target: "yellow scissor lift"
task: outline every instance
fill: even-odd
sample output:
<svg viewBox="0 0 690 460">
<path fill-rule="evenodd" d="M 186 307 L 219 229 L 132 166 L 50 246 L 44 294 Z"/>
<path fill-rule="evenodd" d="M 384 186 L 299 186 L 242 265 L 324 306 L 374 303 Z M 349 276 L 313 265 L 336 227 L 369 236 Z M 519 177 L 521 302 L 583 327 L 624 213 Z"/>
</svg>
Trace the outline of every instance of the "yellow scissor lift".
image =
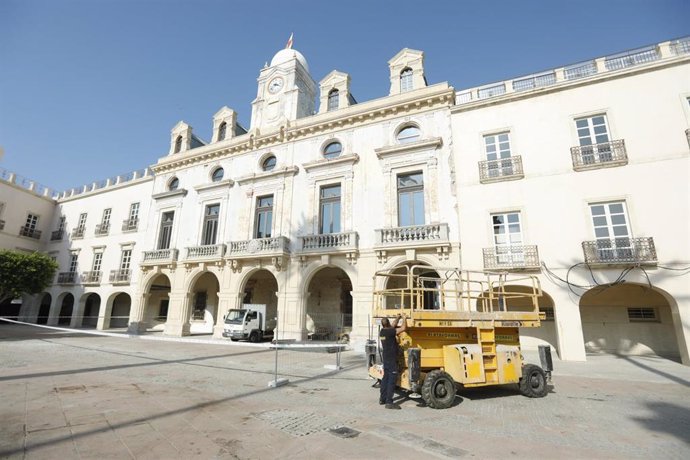
<svg viewBox="0 0 690 460">
<path fill-rule="evenodd" d="M 519 384 L 520 392 L 529 397 L 544 397 L 547 391 L 546 379 L 550 377 L 550 349 L 546 355 L 546 373 L 541 367 L 531 364 L 523 364 L 519 341 L 521 327 L 539 327 L 541 318 L 537 302 L 541 294 L 539 279 L 534 276 L 492 272 L 483 272 L 415 265 L 377 272 L 374 277 L 373 317 L 378 318 L 388 317 L 394 323 L 395 318 L 404 313 L 407 317 L 407 330 L 400 335 L 399 378 L 397 386 L 414 393 L 420 393 L 427 405 L 433 408 L 449 408 L 455 397 L 457 386 L 470 387 L 505 384 Z M 376 364 L 376 347 L 369 343 L 369 375 L 379 380 L 384 376 L 381 364 Z"/>
</svg>

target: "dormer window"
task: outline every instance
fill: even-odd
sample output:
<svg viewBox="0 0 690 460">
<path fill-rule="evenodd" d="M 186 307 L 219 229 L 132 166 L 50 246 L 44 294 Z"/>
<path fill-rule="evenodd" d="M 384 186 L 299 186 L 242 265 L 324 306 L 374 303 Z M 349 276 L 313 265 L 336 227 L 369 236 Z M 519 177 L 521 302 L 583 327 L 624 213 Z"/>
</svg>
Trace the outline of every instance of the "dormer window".
<svg viewBox="0 0 690 460">
<path fill-rule="evenodd" d="M 174 153 L 178 153 L 181 151 L 182 145 L 182 136 L 178 136 L 175 142 Z"/>
<path fill-rule="evenodd" d="M 224 175 L 224 169 L 221 167 L 217 167 L 219 168 L 214 169 L 211 176 L 212 182 L 219 182 L 223 179 Z"/>
<path fill-rule="evenodd" d="M 401 71 L 400 78 L 400 93 L 404 92 L 409 91 L 413 89 L 413 72 L 411 68 L 407 67 Z"/>
<path fill-rule="evenodd" d="M 175 177 L 172 179 L 171 179 L 168 185 L 168 190 L 170 191 L 174 191 L 178 189 L 179 185 L 179 179 Z"/>
<path fill-rule="evenodd" d="M 420 129 L 416 126 L 412 125 L 409 125 L 402 128 L 398 133 L 396 137 L 397 141 L 402 144 L 407 143 L 418 141 L 421 137 L 421 133 Z"/>
<path fill-rule="evenodd" d="M 323 152 L 323 156 L 327 159 L 332 159 L 336 158 L 340 156 L 342 152 L 342 146 L 340 142 L 335 141 L 330 143 L 324 148 Z"/>
<path fill-rule="evenodd" d="M 220 141 L 225 140 L 227 124 L 226 122 L 222 122 L 219 127 L 218 132 L 218 136 L 217 141 Z"/>
<path fill-rule="evenodd" d="M 327 110 L 330 111 L 337 110 L 339 106 L 339 91 L 336 89 L 334 89 L 329 92 L 328 97 L 328 106 Z"/>
<path fill-rule="evenodd" d="M 262 170 L 265 171 L 270 171 L 274 169 L 276 165 L 276 157 L 272 155 L 271 155 L 263 161 L 262 166 Z"/>
</svg>

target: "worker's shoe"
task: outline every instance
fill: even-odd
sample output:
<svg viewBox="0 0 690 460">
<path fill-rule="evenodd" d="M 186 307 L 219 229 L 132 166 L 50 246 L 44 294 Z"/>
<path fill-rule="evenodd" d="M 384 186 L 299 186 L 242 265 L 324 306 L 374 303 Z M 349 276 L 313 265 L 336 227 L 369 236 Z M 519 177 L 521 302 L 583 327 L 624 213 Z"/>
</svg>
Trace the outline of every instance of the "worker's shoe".
<svg viewBox="0 0 690 460">
<path fill-rule="evenodd" d="M 386 404 L 385 401 L 386 400 L 380 399 L 379 400 L 379 405 L 383 405 Z"/>
<path fill-rule="evenodd" d="M 386 404 L 385 407 L 386 409 L 390 409 L 399 410 L 402 408 L 397 404 Z"/>
</svg>

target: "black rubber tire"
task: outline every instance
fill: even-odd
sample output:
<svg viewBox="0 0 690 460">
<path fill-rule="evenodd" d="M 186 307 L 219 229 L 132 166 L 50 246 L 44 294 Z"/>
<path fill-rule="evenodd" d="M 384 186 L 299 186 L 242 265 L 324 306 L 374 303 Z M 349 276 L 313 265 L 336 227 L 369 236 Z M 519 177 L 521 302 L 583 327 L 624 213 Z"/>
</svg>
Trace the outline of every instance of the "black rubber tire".
<svg viewBox="0 0 690 460">
<path fill-rule="evenodd" d="M 446 372 L 437 369 L 428 373 L 425 378 L 422 387 L 422 397 L 428 407 L 436 409 L 444 409 L 451 406 L 455 399 L 457 389 L 453 378 Z"/>
<path fill-rule="evenodd" d="M 519 383 L 519 388 L 522 395 L 532 398 L 540 398 L 546 396 L 548 391 L 547 387 L 546 376 L 543 370 L 538 366 L 531 364 L 523 365 L 522 376 Z"/>
<path fill-rule="evenodd" d="M 252 331 L 249 336 L 249 341 L 253 343 L 258 343 L 260 340 L 260 336 L 258 331 Z"/>
</svg>

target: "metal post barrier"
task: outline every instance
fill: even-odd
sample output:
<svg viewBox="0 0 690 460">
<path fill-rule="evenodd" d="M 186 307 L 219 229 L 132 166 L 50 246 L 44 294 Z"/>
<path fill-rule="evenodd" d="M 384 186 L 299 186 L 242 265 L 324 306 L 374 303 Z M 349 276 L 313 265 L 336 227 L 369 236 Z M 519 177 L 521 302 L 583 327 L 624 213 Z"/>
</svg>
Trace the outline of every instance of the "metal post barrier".
<svg viewBox="0 0 690 460">
<path fill-rule="evenodd" d="M 276 323 L 274 339 L 275 354 L 274 371 L 274 379 L 268 383 L 268 387 L 272 388 L 276 388 L 283 385 L 289 383 L 289 379 L 285 378 L 278 378 L 278 356 L 280 345 L 279 334 L 278 317 L 275 318 Z"/>
</svg>

